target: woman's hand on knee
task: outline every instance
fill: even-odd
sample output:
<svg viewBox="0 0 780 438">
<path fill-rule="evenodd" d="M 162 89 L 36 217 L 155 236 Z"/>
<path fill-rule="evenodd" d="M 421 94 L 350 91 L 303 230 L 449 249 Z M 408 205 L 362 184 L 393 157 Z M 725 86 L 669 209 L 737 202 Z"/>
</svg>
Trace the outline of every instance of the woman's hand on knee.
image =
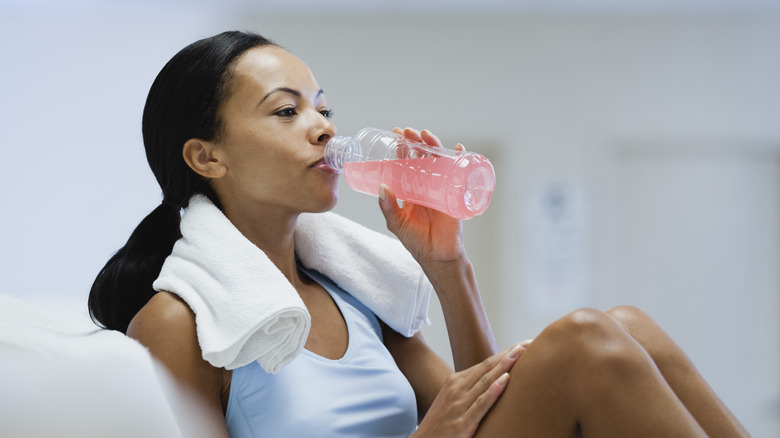
<svg viewBox="0 0 780 438">
<path fill-rule="evenodd" d="M 450 375 L 445 381 L 440 391 L 417 430 L 411 437 L 418 438 L 441 437 L 456 438 L 473 436 L 483 418 L 498 399 L 506 387 L 509 377 L 509 371 L 526 348 L 528 343 L 515 344 L 511 349 L 492 356 L 480 363 L 463 371 Z"/>
</svg>

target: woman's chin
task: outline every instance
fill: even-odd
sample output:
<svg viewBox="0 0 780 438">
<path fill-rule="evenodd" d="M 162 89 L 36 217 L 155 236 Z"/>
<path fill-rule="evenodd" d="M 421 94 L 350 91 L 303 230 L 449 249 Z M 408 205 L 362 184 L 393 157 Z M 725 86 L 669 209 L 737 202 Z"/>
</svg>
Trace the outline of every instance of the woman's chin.
<svg viewBox="0 0 780 438">
<path fill-rule="evenodd" d="M 314 213 L 320 213 L 329 211 L 333 209 L 337 205 L 338 199 L 338 193 L 333 193 L 330 199 L 324 200 L 316 205 L 312 206 L 309 212 Z"/>
</svg>

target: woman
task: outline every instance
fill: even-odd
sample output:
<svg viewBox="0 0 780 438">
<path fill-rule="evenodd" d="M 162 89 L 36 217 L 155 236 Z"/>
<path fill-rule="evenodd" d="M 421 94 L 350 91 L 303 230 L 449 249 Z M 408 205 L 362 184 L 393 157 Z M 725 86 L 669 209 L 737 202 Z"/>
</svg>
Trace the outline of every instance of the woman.
<svg viewBox="0 0 780 438">
<path fill-rule="evenodd" d="M 258 381 L 275 382 L 275 377 L 258 368 L 219 369 L 202 358 L 193 310 L 175 294 L 151 288 L 179 235 L 180 211 L 195 193 L 206 195 L 247 239 L 261 249 L 294 287 L 311 314 L 311 328 L 304 349 L 323 360 L 336 361 L 344 356 L 353 334 L 344 301 L 329 282 L 299 266 L 294 249 L 294 231 L 299 213 L 329 211 L 337 201 L 337 176 L 321 162 L 324 146 L 336 132 L 322 91 L 304 62 L 259 35 L 230 31 L 195 43 L 182 50 L 163 68 L 150 90 L 142 122 L 147 158 L 164 194 L 162 204 L 144 219 L 127 242 L 98 274 L 88 301 L 93 318 L 109 329 L 121 330 L 141 342 L 204 407 L 203 418 L 214 427 L 209 436 L 273 436 L 384 436 L 445 437 L 558 436 L 747 436 L 744 429 L 710 389 L 681 350 L 641 311 L 626 306 L 605 312 L 580 309 L 550 324 L 536 339 L 499 353 L 478 292 L 475 276 L 460 239 L 461 222 L 429 209 L 409 204 L 399 207 L 391 190 L 381 186 L 379 205 L 389 227 L 423 268 L 442 304 L 457 373 L 428 348 L 419 334 L 406 338 L 394 332 L 364 309 L 354 315 L 382 331 L 366 342 L 391 353 L 391 372 L 402 373 L 414 393 L 411 401 L 392 394 L 402 413 L 397 417 L 381 417 L 386 406 L 358 402 L 342 412 L 329 408 L 329 403 L 313 404 L 301 415 L 299 403 L 322 396 L 319 382 L 286 381 L 280 393 L 266 395 L 268 382 L 247 394 L 239 389 Z M 440 142 L 431 132 L 395 129 L 408 138 L 441 147 Z M 324 399 L 346 397 L 335 388 Z M 416 412 L 420 426 L 407 419 Z M 371 421 L 353 419 L 367 414 Z"/>
</svg>

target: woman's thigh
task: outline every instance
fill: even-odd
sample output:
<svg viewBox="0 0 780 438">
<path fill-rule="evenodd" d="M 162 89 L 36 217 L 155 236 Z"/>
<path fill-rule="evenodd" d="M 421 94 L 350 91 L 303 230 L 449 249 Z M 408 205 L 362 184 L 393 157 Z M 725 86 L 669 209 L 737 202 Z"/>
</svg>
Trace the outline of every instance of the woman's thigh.
<svg viewBox="0 0 780 438">
<path fill-rule="evenodd" d="M 509 382 L 502 396 L 485 418 L 477 433 L 476 437 L 556 437 L 569 438 L 581 428 L 584 435 L 605 436 L 641 436 L 641 432 L 648 432 L 647 436 L 668 436 L 664 433 L 683 432 L 695 436 L 703 432 L 669 387 L 644 349 L 613 319 L 604 313 L 589 309 L 581 309 L 563 317 L 546 328 L 527 349 L 512 369 Z"/>
</svg>

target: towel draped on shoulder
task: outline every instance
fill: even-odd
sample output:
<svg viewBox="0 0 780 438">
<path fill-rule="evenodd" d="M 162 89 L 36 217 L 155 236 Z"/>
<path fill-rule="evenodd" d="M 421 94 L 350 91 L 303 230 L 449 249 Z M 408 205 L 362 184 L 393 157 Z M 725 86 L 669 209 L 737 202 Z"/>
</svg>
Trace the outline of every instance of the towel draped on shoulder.
<svg viewBox="0 0 780 438">
<path fill-rule="evenodd" d="M 195 313 L 198 340 L 205 360 L 214 366 L 234 369 L 256 361 L 268 372 L 274 373 L 295 358 L 303 348 L 311 326 L 310 316 L 303 302 L 292 285 L 261 250 L 247 239 L 209 199 L 202 195 L 194 195 L 182 216 L 181 225 L 182 236 L 176 243 L 153 286 L 157 291 L 164 290 L 180 296 Z M 424 323 L 429 324 L 428 307 L 432 286 L 419 265 L 398 240 L 367 228 L 336 213 L 300 214 L 295 231 L 295 247 L 297 256 L 305 267 L 321 272 L 364 304 L 391 328 L 407 337 L 414 335 Z"/>
</svg>

